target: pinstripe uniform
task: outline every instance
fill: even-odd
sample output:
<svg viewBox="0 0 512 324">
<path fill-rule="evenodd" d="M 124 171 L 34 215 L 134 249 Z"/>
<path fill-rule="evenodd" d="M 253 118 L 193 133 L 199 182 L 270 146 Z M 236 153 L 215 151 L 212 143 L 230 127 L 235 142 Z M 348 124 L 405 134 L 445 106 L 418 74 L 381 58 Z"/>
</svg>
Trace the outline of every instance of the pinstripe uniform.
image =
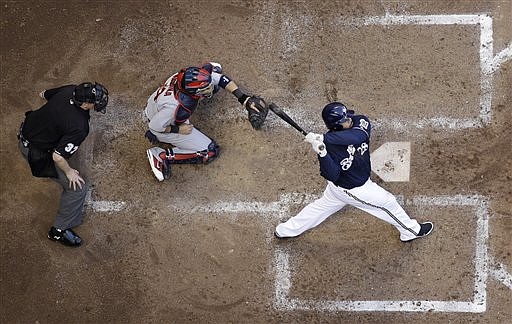
<svg viewBox="0 0 512 324">
<path fill-rule="evenodd" d="M 401 241 L 407 241 L 416 237 L 420 230 L 420 224 L 415 220 L 410 218 L 393 195 L 375 183 L 370 178 L 371 168 L 369 146 L 370 142 L 371 126 L 369 119 L 362 115 L 351 116 L 353 123 L 351 128 L 337 131 L 331 130 L 322 136 L 327 150 L 325 157 L 318 156 L 320 167 L 320 173 L 327 181 L 327 186 L 322 196 L 302 209 L 298 214 L 287 221 L 278 225 L 275 232 L 280 237 L 292 237 L 297 236 L 308 230 L 317 226 L 334 213 L 340 210 L 347 205 L 351 205 L 368 213 L 394 226 L 400 233 Z"/>
</svg>

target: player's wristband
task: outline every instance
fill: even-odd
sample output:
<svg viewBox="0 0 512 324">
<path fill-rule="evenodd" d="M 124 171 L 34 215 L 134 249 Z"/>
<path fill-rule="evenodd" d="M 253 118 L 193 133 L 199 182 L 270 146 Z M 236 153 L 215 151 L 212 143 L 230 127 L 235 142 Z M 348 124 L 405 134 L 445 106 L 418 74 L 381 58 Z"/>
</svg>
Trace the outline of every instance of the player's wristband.
<svg viewBox="0 0 512 324">
<path fill-rule="evenodd" d="M 245 94 L 238 88 L 232 92 L 241 104 L 243 105 L 249 96 Z"/>
</svg>

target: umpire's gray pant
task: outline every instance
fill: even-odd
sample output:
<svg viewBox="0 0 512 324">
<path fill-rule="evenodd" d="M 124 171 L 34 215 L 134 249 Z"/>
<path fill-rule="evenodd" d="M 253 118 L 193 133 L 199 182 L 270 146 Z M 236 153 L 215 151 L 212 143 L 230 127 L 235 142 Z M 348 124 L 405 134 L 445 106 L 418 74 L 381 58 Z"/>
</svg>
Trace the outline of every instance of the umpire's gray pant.
<svg viewBox="0 0 512 324">
<path fill-rule="evenodd" d="M 75 227 L 82 223 L 83 215 L 83 209 L 88 189 L 88 182 L 82 184 L 82 189 L 78 188 L 75 190 L 69 186 L 69 181 L 64 172 L 60 168 L 56 167 L 58 178 L 50 178 L 59 183 L 63 189 L 60 200 L 59 206 L 53 226 L 59 229 L 63 229 L 63 230 Z M 28 153 L 29 149 L 23 145 L 20 139 L 19 144 L 20 150 L 25 159 L 28 161 Z"/>
</svg>

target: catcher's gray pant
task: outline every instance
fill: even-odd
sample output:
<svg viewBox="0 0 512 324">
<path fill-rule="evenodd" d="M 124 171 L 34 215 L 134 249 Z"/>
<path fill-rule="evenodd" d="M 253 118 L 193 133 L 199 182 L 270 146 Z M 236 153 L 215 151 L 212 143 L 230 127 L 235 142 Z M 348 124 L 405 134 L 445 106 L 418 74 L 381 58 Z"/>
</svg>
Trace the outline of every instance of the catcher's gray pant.
<svg viewBox="0 0 512 324">
<path fill-rule="evenodd" d="M 75 227 L 82 223 L 83 215 L 83 209 L 88 189 L 88 185 L 87 182 L 82 184 L 82 189 L 78 188 L 75 190 L 69 187 L 69 181 L 64 172 L 57 167 L 56 167 L 58 178 L 50 178 L 59 183 L 63 189 L 60 200 L 59 208 L 56 215 L 53 225 L 55 227 L 63 230 Z M 19 147 L 22 154 L 27 161 L 28 159 L 28 153 L 29 149 L 23 145 L 24 144 L 19 140 Z"/>
<path fill-rule="evenodd" d="M 161 142 L 171 144 L 176 147 L 172 150 L 177 154 L 182 154 L 195 153 L 195 152 L 207 150 L 209 146 L 212 141 L 210 138 L 194 127 L 192 130 L 191 134 L 185 135 L 180 134 L 176 133 L 160 133 L 155 131 L 151 129 L 150 130 L 157 138 Z"/>
<path fill-rule="evenodd" d="M 329 181 L 322 197 L 316 200 L 305 207 L 296 215 L 284 223 L 279 224 L 276 228 L 276 234 L 280 237 L 294 237 L 299 235 L 309 229 L 314 228 L 334 213 L 338 211 L 348 204 L 369 213 L 374 216 L 394 226 L 400 233 L 400 239 L 404 241 L 416 237 L 420 229 L 419 223 L 415 220 L 410 218 L 408 215 L 398 203 L 393 195 L 369 179 L 364 185 L 351 189 L 345 189 L 337 186 Z"/>
</svg>

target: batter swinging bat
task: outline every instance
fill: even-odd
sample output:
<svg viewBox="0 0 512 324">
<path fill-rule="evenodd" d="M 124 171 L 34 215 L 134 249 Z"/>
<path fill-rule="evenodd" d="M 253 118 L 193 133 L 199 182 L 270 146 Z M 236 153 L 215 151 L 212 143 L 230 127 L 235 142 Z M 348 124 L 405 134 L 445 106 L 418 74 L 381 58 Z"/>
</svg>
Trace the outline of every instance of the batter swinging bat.
<svg viewBox="0 0 512 324">
<path fill-rule="evenodd" d="M 285 112 L 275 104 L 274 103 L 270 103 L 268 108 L 272 111 L 283 120 L 290 125 L 300 132 L 305 136 L 309 133 L 307 132 L 302 128 Z M 322 151 L 325 147 L 326 146 L 322 145 L 318 148 Z"/>
</svg>

